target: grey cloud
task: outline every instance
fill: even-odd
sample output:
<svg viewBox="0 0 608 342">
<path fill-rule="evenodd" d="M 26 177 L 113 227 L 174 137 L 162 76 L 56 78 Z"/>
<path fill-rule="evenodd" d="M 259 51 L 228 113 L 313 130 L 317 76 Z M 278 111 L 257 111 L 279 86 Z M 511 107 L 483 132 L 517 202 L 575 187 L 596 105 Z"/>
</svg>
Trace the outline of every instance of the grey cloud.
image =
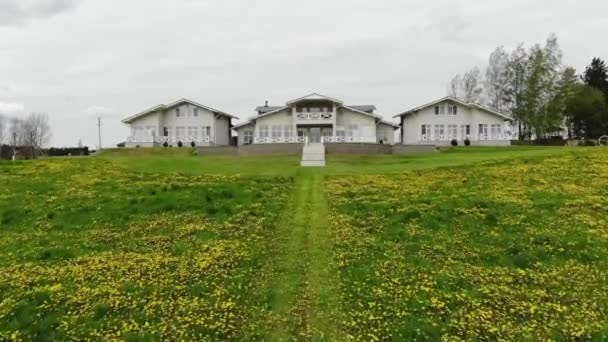
<svg viewBox="0 0 608 342">
<path fill-rule="evenodd" d="M 0 26 L 16 26 L 25 24 L 28 21 L 35 18 L 39 18 L 50 17 L 75 7 L 76 3 L 76 0 L 0 0 Z"/>
</svg>

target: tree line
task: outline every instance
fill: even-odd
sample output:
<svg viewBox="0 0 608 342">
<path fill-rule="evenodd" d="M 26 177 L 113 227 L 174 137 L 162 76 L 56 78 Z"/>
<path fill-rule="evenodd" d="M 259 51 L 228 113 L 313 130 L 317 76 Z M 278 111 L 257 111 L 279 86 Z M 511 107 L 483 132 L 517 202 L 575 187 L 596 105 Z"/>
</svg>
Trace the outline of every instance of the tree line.
<svg viewBox="0 0 608 342">
<path fill-rule="evenodd" d="M 32 113 L 24 118 L 16 117 L 12 117 L 0 116 L 0 145 L 11 146 L 15 155 L 18 148 L 27 147 L 32 151 L 32 157 L 36 157 L 36 151 L 41 151 L 43 147 L 49 143 L 51 136 L 51 132 L 48 115 L 39 113 Z"/>
<path fill-rule="evenodd" d="M 582 75 L 577 74 L 575 68 L 563 65 L 562 60 L 563 54 L 556 35 L 551 34 L 543 45 L 539 44 L 526 48 L 522 42 L 512 51 L 508 51 L 502 46 L 497 47 L 491 54 L 484 75 L 479 68 L 475 67 L 461 75 L 454 76 L 448 86 L 448 95 L 470 102 L 480 103 L 511 116 L 514 120 L 519 140 L 543 139 L 567 131 L 568 138 L 586 139 L 597 138 L 608 133 L 608 69 L 602 59 L 594 58 Z"/>
</svg>

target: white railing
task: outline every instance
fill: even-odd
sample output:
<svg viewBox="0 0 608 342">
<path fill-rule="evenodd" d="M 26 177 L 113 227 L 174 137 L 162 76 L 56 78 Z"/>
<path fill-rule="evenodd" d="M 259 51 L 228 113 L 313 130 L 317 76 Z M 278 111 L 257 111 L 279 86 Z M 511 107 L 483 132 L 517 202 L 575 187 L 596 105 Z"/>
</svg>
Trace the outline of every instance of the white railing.
<svg viewBox="0 0 608 342">
<path fill-rule="evenodd" d="M 464 141 L 462 140 L 468 139 L 471 141 L 494 141 L 509 140 L 512 138 L 508 135 L 503 134 L 499 135 L 487 135 L 484 134 L 476 136 L 472 135 L 467 135 L 464 139 L 460 136 L 456 135 L 440 135 L 436 136 L 432 135 L 419 135 L 417 142 L 430 142 L 451 141 L 455 139 L 459 141 Z"/>
<path fill-rule="evenodd" d="M 317 113 L 297 113 L 296 118 L 299 120 L 332 120 L 333 116 L 333 112 L 319 112 Z"/>
<path fill-rule="evenodd" d="M 373 137 L 349 136 L 323 136 L 322 138 L 322 142 L 327 143 L 377 143 L 377 139 L 375 136 Z"/>
<path fill-rule="evenodd" d="M 261 144 L 282 143 L 305 143 L 305 137 L 256 137 L 252 140 L 254 144 Z"/>
<path fill-rule="evenodd" d="M 132 143 L 165 143 L 176 144 L 181 141 L 184 145 L 194 141 L 196 143 L 204 144 L 205 143 L 213 143 L 214 141 L 213 137 L 207 136 L 199 137 L 201 136 L 172 136 L 168 137 L 162 136 L 143 135 L 141 136 L 130 136 L 127 138 L 127 142 Z"/>
</svg>

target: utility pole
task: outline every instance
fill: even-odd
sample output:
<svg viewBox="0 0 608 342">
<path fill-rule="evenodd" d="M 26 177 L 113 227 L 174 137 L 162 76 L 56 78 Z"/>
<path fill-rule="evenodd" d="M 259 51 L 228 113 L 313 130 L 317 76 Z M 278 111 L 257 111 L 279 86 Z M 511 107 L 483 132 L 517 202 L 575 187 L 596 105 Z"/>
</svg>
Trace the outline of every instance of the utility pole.
<svg viewBox="0 0 608 342">
<path fill-rule="evenodd" d="M 99 143 L 98 147 L 98 151 L 101 151 L 102 147 L 101 146 L 101 119 L 102 118 L 98 117 L 98 143 Z"/>
<path fill-rule="evenodd" d="M 13 153 L 12 160 L 14 161 L 16 159 L 17 139 L 17 133 L 15 132 L 13 132 Z"/>
</svg>

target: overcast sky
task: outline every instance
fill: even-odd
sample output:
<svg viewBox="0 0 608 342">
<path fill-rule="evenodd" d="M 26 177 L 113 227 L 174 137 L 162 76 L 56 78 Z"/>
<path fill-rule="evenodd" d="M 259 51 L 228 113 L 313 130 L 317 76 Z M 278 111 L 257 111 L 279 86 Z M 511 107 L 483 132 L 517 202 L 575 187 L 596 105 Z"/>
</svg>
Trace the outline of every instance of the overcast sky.
<svg viewBox="0 0 608 342">
<path fill-rule="evenodd" d="M 603 38 L 608 31 L 608 0 L 567 1 L 561 0 L 458 1 L 350 0 L 248 0 L 0 0 L 0 115 L 23 115 L 30 112 L 46 112 L 51 120 L 53 133 L 52 144 L 56 146 L 75 145 L 80 139 L 89 146 L 97 145 L 96 117 L 101 115 L 103 146 L 109 146 L 125 140 L 128 130 L 120 119 L 161 103 L 169 103 L 184 97 L 244 118 L 254 115 L 253 109 L 267 100 L 276 105 L 315 92 L 344 100 L 348 104 L 376 104 L 379 113 L 387 117 L 445 95 L 447 83 L 452 76 L 476 65 L 484 66 L 491 51 L 500 44 L 511 50 L 517 44 L 543 42 L 550 33 L 556 33 L 564 53 L 564 63 L 582 71 L 594 55 L 608 60 L 608 45 Z"/>
</svg>

